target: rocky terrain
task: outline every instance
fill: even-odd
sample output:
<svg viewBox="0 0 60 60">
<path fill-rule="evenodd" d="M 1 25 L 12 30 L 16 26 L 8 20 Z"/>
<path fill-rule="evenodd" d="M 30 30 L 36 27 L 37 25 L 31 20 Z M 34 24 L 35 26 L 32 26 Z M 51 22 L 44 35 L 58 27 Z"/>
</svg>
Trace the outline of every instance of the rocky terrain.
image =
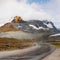
<svg viewBox="0 0 60 60">
<path fill-rule="evenodd" d="M 45 60 L 47 60 L 47 58 L 49 59 L 54 60 L 55 60 L 54 58 L 56 53 L 56 56 L 60 56 L 59 55 L 57 51 L 58 51 L 60 50 L 56 50 L 56 52 L 53 52 L 55 49 L 55 46 L 59 46 L 60 46 L 60 41 L 59 43 L 60 39 L 60 33 L 59 35 L 60 31 L 60 30 L 57 29 L 53 23 L 53 22 L 45 20 L 41 21 L 42 20 L 31 20 L 27 21 L 23 20 L 20 16 L 15 16 L 13 20 L 11 22 L 7 22 L 7 23 L 0 27 L 0 58 L 2 56 L 4 57 L 0 60 L 2 60 L 6 59 L 7 60 L 12 58 L 13 60 L 16 59 L 22 59 L 22 60 L 26 59 L 30 60 L 30 59 L 34 60 L 38 60 L 43 58 L 46 56 L 48 57 L 44 58 L 46 59 Z M 25 50 L 21 50 L 19 49 L 26 49 L 26 51 L 25 54 L 25 56 L 23 52 L 24 51 L 25 51 Z M 50 56 L 48 56 L 47 55 L 50 54 L 51 53 L 53 54 Z M 15 49 L 16 51 L 15 52 L 17 53 L 14 53 L 14 51 Z M 49 44 L 45 43 L 47 42 L 51 44 Z M 8 57 L 5 57 L 5 53 L 6 55 Z M 58 60 L 60 59 L 58 58 L 55 59 Z M 32 47 L 34 49 L 31 50 Z M 34 48 L 35 46 L 36 48 L 37 49 Z M 6 51 L 7 49 L 8 51 L 9 52 Z M 55 45 L 54 47 L 53 45 L 54 45 Z M 27 49 L 28 47 L 29 49 Z M 22 54 L 20 54 L 21 52 Z M 9 58 L 8 56 L 9 54 Z M 20 56 L 22 55 L 22 57 Z M 13 55 L 13 59 L 12 57 Z M 52 58 L 52 59 L 51 58 L 52 55 Z M 12 53 L 9 53 L 10 52 Z M 33 52 L 35 53 L 32 53 Z"/>
<path fill-rule="evenodd" d="M 25 21 L 19 16 L 15 16 L 13 20 L 12 21 L 7 23 L 0 27 L 0 37 L 2 38 L 6 38 L 4 37 L 9 38 L 15 38 L 15 37 L 20 39 L 22 37 L 25 39 L 26 38 L 30 39 L 31 38 L 36 38 L 34 37 L 38 38 L 42 38 L 40 37 L 45 38 L 53 34 L 59 33 L 60 32 L 54 25 L 51 21 L 43 20 L 44 21 L 36 20 Z M 26 35 L 25 36 L 25 34 L 26 34 Z M 23 35 L 24 36 L 22 36 L 22 35 Z M 26 37 L 27 36 L 29 37 Z"/>
</svg>

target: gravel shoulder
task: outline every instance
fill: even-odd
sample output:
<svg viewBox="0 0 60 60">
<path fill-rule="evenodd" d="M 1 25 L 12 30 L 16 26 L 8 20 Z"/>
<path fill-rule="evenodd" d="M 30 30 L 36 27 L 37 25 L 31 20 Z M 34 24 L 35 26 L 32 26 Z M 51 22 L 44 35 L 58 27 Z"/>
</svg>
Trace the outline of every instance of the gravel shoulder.
<svg viewBox="0 0 60 60">
<path fill-rule="evenodd" d="M 52 53 L 43 59 L 44 60 L 60 60 L 60 48 L 56 48 L 56 50 Z"/>
</svg>

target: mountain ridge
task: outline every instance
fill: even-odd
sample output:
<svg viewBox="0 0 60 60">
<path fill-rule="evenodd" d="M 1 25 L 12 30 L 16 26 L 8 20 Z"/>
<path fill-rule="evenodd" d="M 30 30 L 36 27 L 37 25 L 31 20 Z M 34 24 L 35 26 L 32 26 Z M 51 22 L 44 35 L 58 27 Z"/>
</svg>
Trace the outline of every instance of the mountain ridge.
<svg viewBox="0 0 60 60">
<path fill-rule="evenodd" d="M 12 32 L 19 31 L 23 31 L 31 33 L 36 33 L 34 32 L 38 33 L 41 32 L 39 33 L 43 32 L 47 32 L 58 33 L 60 32 L 54 25 L 51 21 L 44 20 L 46 21 L 42 20 L 44 21 L 36 20 L 25 21 L 19 16 L 15 16 L 13 20 L 12 21 L 7 23 L 0 27 L 0 32 L 5 32 L 14 31 Z"/>
</svg>

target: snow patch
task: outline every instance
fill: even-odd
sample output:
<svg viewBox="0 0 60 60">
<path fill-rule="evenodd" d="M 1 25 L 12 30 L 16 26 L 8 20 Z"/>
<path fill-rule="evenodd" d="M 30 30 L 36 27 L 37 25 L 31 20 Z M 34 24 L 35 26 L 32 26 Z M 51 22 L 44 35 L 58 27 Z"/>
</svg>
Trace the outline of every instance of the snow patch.
<svg viewBox="0 0 60 60">
<path fill-rule="evenodd" d="M 43 24 L 50 28 L 53 28 L 51 24 L 50 23 L 48 24 L 45 23 Z"/>
<path fill-rule="evenodd" d="M 30 27 L 32 27 L 37 30 L 41 29 L 45 30 L 46 29 L 42 27 L 38 27 L 38 28 L 34 25 L 29 24 Z"/>
<path fill-rule="evenodd" d="M 53 36 L 60 36 L 60 33 L 56 34 L 50 36 L 52 37 Z"/>
</svg>

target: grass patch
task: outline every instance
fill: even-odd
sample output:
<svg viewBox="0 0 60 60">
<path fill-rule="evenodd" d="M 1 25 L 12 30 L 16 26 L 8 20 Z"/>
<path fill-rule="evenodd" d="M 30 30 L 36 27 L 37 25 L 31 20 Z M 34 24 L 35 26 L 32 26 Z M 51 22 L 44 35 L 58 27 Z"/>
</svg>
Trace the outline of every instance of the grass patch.
<svg viewBox="0 0 60 60">
<path fill-rule="evenodd" d="M 54 42 L 56 41 L 52 42 L 47 42 L 58 47 L 60 47 L 60 42 Z"/>
</svg>

